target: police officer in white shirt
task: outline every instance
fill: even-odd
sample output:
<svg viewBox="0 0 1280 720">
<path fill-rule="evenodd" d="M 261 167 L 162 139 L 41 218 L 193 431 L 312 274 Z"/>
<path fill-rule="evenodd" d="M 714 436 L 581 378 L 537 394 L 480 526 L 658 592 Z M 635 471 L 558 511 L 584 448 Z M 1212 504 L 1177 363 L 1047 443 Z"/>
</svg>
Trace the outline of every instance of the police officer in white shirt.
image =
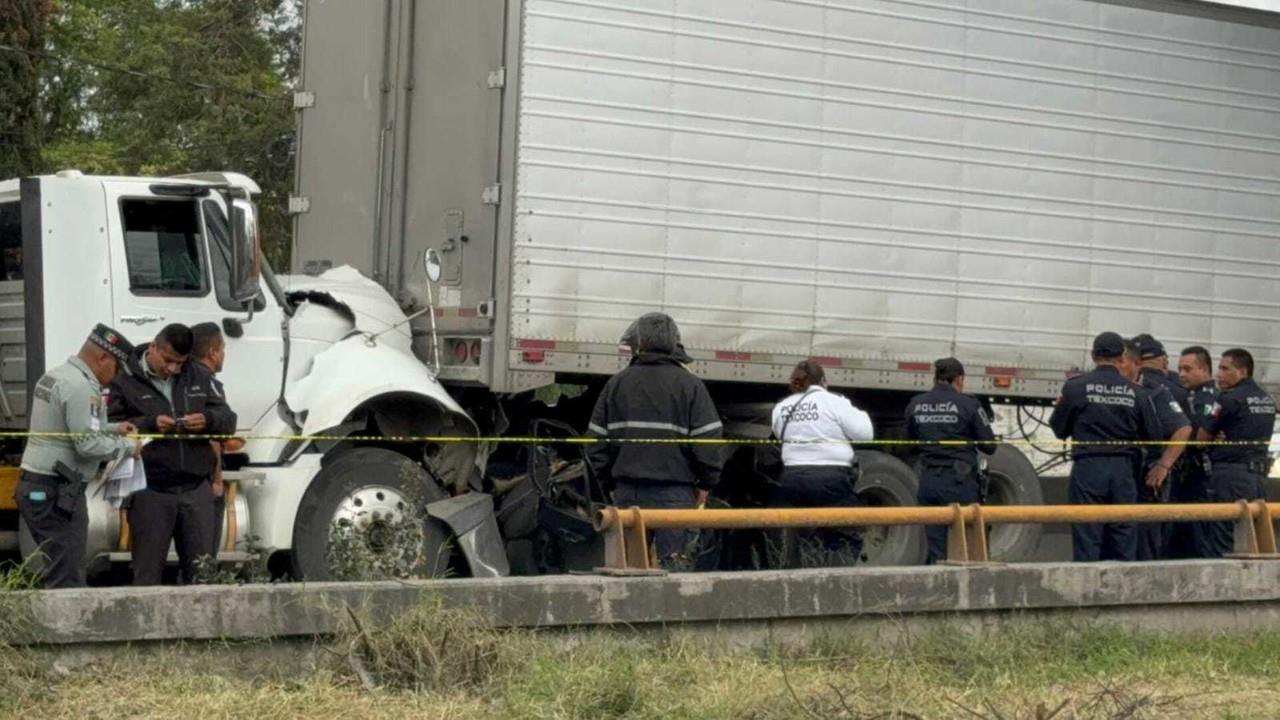
<svg viewBox="0 0 1280 720">
<path fill-rule="evenodd" d="M 854 491 L 854 452 L 849 443 L 874 439 L 873 427 L 868 414 L 854 407 L 847 398 L 828 391 L 824 371 L 820 364 L 811 359 L 799 363 L 793 371 L 790 382 L 791 395 L 774 407 L 772 414 L 773 433 L 782 443 L 783 474 L 776 504 L 795 507 L 824 507 L 857 506 L 859 502 Z M 855 560 L 861 553 L 862 541 L 859 532 L 826 531 L 817 533 L 827 552 Z"/>
</svg>

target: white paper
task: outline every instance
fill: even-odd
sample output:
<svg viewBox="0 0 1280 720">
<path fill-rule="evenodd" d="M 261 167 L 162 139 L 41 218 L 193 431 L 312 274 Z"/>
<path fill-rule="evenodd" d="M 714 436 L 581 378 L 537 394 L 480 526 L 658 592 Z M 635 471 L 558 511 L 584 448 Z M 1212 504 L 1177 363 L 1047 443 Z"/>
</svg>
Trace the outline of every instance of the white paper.
<svg viewBox="0 0 1280 720">
<path fill-rule="evenodd" d="M 131 478 L 135 471 L 135 460 L 131 455 L 117 462 L 107 478 L 113 481 Z"/>
<path fill-rule="evenodd" d="M 129 456 L 109 467 L 105 488 L 105 498 L 118 510 L 122 505 L 125 499 L 135 492 L 146 488 L 146 479 L 143 461 Z"/>
</svg>

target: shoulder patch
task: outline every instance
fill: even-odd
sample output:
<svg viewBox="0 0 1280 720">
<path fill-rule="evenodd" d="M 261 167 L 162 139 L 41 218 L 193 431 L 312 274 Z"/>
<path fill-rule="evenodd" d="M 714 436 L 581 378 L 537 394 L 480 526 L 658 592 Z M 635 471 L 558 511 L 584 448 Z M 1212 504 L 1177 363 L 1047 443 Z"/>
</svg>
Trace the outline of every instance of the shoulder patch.
<svg viewBox="0 0 1280 720">
<path fill-rule="evenodd" d="M 33 391 L 35 398 L 44 402 L 52 402 L 52 394 L 58 383 L 57 379 L 48 375 L 44 375 L 37 383 Z"/>
</svg>

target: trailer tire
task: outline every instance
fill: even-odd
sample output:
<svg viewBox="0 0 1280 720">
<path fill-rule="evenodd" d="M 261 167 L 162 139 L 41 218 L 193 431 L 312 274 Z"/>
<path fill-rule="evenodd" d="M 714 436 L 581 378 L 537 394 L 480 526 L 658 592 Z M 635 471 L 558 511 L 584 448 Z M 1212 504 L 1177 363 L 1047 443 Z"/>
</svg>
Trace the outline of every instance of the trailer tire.
<svg viewBox="0 0 1280 720">
<path fill-rule="evenodd" d="M 448 571 L 451 552 L 451 534 L 444 524 L 425 515 L 425 505 L 449 497 L 419 464 L 404 455 L 384 448 L 358 447 L 343 451 L 335 457 L 326 460 L 305 493 L 299 507 L 293 531 L 292 567 L 295 578 L 315 581 L 336 579 L 329 557 L 330 531 L 339 520 L 355 518 L 360 522 L 379 522 L 378 517 L 390 512 L 410 510 L 422 522 L 421 549 L 413 575 L 424 577 L 443 577 Z M 371 545 L 377 536 L 371 531 L 362 535 Z M 370 550 L 376 554 L 380 549 L 370 546 Z"/>
<path fill-rule="evenodd" d="M 986 501 L 987 505 L 1043 505 L 1043 493 L 1035 468 L 1022 452 L 1011 446 L 1001 445 L 988 460 L 988 475 L 989 481 Z M 990 556 L 994 560 L 1004 562 L 1028 562 L 1035 559 L 1043 531 L 1043 524 L 1003 524 L 991 526 L 988 543 Z"/>
<path fill-rule="evenodd" d="M 863 504 L 870 507 L 894 507 L 913 506 L 917 504 L 918 478 L 908 465 L 892 455 L 874 451 L 860 451 L 858 455 L 862 474 L 854 488 Z M 864 544 L 864 564 L 876 566 L 906 566 L 923 564 L 926 556 L 927 545 L 923 526 L 901 525 L 865 528 L 863 532 Z"/>
</svg>

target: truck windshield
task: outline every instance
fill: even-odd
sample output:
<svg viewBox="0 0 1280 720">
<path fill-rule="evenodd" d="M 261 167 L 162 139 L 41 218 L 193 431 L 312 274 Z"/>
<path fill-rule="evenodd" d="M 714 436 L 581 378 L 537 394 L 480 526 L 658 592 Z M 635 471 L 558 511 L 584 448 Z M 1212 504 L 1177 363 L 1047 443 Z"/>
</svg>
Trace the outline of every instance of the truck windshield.
<svg viewBox="0 0 1280 720">
<path fill-rule="evenodd" d="M 231 242 L 229 225 L 221 205 L 214 200 L 205 199 L 202 203 L 214 281 L 215 292 L 219 306 L 228 311 L 242 311 L 243 307 L 233 299 L 231 292 Z M 265 309 L 265 301 L 261 294 L 254 301 L 255 310 Z"/>
</svg>

